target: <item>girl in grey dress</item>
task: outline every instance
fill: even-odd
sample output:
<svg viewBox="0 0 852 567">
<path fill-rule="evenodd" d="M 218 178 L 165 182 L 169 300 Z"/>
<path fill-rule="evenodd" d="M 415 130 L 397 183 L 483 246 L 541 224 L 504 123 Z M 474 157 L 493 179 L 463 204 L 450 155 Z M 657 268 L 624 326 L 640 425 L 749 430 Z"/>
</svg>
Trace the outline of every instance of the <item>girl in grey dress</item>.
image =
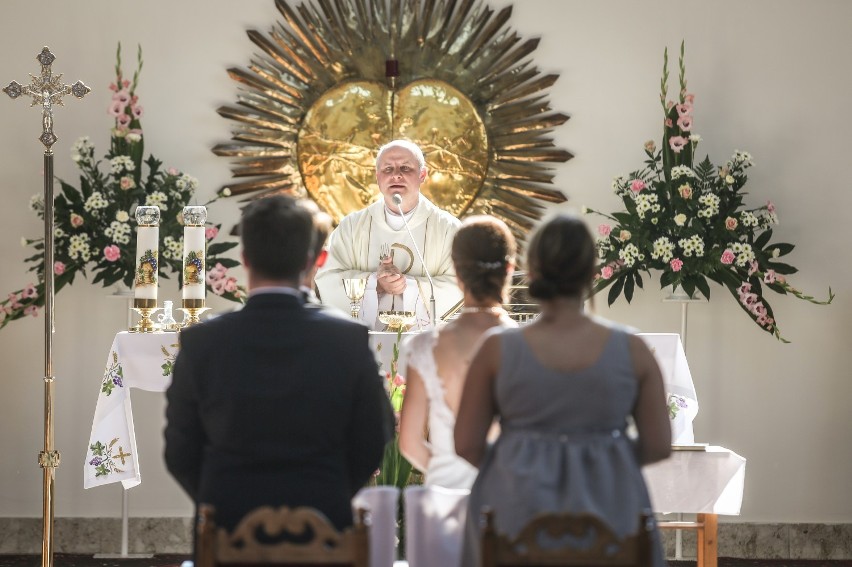
<svg viewBox="0 0 852 567">
<path fill-rule="evenodd" d="M 471 492 L 463 565 L 479 566 L 479 517 L 483 507 L 494 509 L 497 531 L 514 537 L 533 516 L 545 512 L 591 513 L 601 518 L 621 537 L 637 531 L 640 512 L 651 509 L 640 466 L 666 458 L 670 453 L 671 435 L 661 374 L 651 352 L 642 341 L 619 326 L 583 314 L 583 299 L 590 291 L 595 265 L 594 243 L 584 223 L 576 217 L 560 215 L 545 224 L 531 237 L 527 259 L 530 281 L 529 294 L 541 303 L 541 315 L 535 322 L 519 329 L 496 330 L 487 335 L 470 366 L 454 431 L 457 454 L 481 469 Z M 501 435 L 492 447 L 486 447 L 486 433 L 495 417 L 500 421 Z M 654 565 L 666 565 L 658 536 L 655 530 Z M 635 423 L 638 438 L 630 439 L 625 432 L 629 421 Z"/>
</svg>

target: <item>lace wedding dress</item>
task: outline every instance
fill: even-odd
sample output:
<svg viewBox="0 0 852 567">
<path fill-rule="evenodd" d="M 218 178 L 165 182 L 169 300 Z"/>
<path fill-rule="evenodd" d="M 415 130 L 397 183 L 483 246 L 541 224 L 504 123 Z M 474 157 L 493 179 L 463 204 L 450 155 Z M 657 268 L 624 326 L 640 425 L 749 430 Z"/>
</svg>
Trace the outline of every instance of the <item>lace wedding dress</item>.
<svg viewBox="0 0 852 567">
<path fill-rule="evenodd" d="M 428 421 L 431 456 L 428 467 L 424 472 L 426 485 L 448 488 L 469 489 L 476 478 L 477 469 L 461 458 L 455 453 L 454 437 L 455 416 L 447 404 L 442 379 L 437 373 L 437 367 L 433 352 L 437 339 L 437 332 L 424 332 L 414 337 L 406 347 L 409 354 L 408 366 L 416 368 L 423 382 L 429 403 Z"/>
</svg>

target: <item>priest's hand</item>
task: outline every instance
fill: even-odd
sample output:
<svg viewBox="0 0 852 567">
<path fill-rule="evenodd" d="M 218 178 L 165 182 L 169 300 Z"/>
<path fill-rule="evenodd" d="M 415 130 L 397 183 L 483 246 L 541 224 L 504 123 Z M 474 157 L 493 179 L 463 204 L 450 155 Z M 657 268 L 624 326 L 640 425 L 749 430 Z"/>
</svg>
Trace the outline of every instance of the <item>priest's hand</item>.
<svg viewBox="0 0 852 567">
<path fill-rule="evenodd" d="M 377 287 L 379 292 L 388 294 L 397 295 L 402 294 L 406 287 L 406 279 L 397 266 L 394 265 L 392 257 L 387 257 L 381 261 L 377 270 Z"/>
</svg>

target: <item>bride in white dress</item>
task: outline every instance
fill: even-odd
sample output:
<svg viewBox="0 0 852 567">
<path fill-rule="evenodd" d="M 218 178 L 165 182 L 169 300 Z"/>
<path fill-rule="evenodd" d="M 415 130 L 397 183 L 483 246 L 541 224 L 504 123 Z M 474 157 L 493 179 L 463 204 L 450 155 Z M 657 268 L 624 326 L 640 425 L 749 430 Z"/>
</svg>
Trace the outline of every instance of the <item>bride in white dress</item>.
<svg viewBox="0 0 852 567">
<path fill-rule="evenodd" d="M 438 329 L 416 335 L 407 345 L 406 393 L 400 417 L 399 446 L 404 456 L 425 475 L 425 487 L 406 488 L 406 532 L 414 537 L 407 537 L 406 556 L 412 567 L 452 567 L 459 562 L 469 492 L 478 470 L 456 454 L 454 444 L 454 426 L 465 378 L 472 356 L 483 334 L 494 326 L 518 326 L 501 307 L 513 271 L 516 248 L 514 238 L 505 223 L 488 216 L 475 216 L 465 220 L 452 241 L 452 258 L 459 287 L 464 294 L 464 306 L 459 316 Z"/>
</svg>

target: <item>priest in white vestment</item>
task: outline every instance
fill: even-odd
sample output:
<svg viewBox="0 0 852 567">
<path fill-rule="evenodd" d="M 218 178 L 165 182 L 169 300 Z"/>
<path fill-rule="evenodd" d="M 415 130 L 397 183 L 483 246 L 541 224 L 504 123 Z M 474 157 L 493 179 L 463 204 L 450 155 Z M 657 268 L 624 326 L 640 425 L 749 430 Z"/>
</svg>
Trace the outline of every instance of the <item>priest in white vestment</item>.
<svg viewBox="0 0 852 567">
<path fill-rule="evenodd" d="M 409 141 L 395 140 L 380 148 L 376 161 L 377 181 L 382 198 L 365 208 L 345 216 L 330 236 L 327 262 L 318 272 L 315 280 L 322 303 L 350 312 L 350 303 L 342 284 L 342 278 L 366 278 L 367 285 L 359 316 L 374 330 L 383 330 L 385 326 L 378 319 L 379 310 L 413 311 L 416 315 L 416 327 L 421 329 L 430 327 L 430 301 L 432 290 L 425 269 L 432 276 L 437 318 L 447 312 L 463 298 L 457 286 L 450 255 L 453 236 L 461 223 L 455 217 L 439 208 L 420 193 L 420 187 L 426 177 L 426 165 L 421 149 Z M 406 227 L 406 221 L 427 266 L 422 265 Z M 382 259 L 384 250 L 390 250 L 390 258 Z M 398 194 L 401 202 L 398 206 L 393 199 Z M 400 207 L 405 216 L 405 222 L 400 214 Z"/>
</svg>

